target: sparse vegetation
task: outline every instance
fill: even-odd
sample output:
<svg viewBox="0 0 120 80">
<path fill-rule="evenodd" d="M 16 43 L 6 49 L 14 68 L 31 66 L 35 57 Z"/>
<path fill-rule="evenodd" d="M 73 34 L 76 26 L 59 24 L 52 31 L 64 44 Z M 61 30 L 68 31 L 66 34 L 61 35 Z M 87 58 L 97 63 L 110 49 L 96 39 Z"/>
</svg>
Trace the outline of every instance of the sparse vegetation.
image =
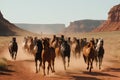
<svg viewBox="0 0 120 80">
<path fill-rule="evenodd" d="M 5 58 L 0 58 L 0 71 L 7 68 L 7 59 Z"/>
</svg>

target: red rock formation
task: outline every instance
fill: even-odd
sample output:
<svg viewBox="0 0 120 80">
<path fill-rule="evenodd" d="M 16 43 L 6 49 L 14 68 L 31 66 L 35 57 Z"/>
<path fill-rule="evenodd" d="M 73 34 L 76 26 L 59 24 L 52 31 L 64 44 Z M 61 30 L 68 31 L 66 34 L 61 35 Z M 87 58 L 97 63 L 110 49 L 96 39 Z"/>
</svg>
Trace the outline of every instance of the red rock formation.
<svg viewBox="0 0 120 80">
<path fill-rule="evenodd" d="M 113 6 L 108 13 L 108 20 L 104 22 L 104 23 L 94 30 L 92 31 L 94 32 L 107 31 L 116 31 L 120 30 L 120 3 L 119 5 Z"/>
</svg>

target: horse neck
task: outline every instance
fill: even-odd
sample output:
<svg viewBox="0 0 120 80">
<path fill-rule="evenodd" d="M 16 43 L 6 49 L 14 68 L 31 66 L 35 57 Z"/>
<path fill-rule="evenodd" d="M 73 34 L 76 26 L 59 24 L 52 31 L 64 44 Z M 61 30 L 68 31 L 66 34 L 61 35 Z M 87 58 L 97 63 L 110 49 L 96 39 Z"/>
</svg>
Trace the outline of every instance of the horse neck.
<svg viewBox="0 0 120 80">
<path fill-rule="evenodd" d="M 98 47 L 99 48 L 101 44 L 101 41 L 99 40 L 96 47 Z"/>
</svg>

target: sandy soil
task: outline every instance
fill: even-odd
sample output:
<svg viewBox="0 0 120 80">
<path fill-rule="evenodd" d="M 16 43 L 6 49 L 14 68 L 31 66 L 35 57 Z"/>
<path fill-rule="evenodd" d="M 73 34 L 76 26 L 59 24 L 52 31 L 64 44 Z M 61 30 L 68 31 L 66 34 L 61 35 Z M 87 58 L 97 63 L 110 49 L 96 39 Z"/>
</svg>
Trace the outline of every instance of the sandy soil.
<svg viewBox="0 0 120 80">
<path fill-rule="evenodd" d="M 62 60 L 57 58 L 56 59 L 55 64 L 55 68 L 56 72 L 54 73 L 50 73 L 50 75 L 44 76 L 43 75 L 42 67 L 40 72 L 36 74 L 35 71 L 34 56 L 32 55 L 30 55 L 24 52 L 23 51 L 21 47 L 22 45 L 20 41 L 19 43 L 19 48 L 18 52 L 17 59 L 16 61 L 11 60 L 11 58 L 8 51 L 7 47 L 3 49 L 0 53 L 1 56 L 0 57 L 4 57 L 8 59 L 8 69 L 0 72 L 0 80 L 111 80 L 115 79 L 116 80 L 120 80 L 120 60 L 119 60 L 111 55 L 107 54 L 104 55 L 103 63 L 102 68 L 103 69 L 99 70 L 94 63 L 94 67 L 91 73 L 86 70 L 86 65 L 83 60 L 83 58 L 81 55 L 80 59 L 76 59 L 72 57 L 71 56 L 70 67 L 68 67 L 66 71 L 64 70 Z M 47 63 L 46 64 L 47 66 Z"/>
</svg>

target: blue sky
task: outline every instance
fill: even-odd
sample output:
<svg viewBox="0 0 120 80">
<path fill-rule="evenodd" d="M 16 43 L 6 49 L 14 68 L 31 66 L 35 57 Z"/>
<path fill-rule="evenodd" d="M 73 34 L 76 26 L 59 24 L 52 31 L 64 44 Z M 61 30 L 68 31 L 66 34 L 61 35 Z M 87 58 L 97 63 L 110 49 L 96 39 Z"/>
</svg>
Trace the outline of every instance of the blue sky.
<svg viewBox="0 0 120 80">
<path fill-rule="evenodd" d="M 113 7 L 115 5 L 120 4 L 120 0 L 0 0 L 0 9 L 6 19 L 13 23 L 31 23 L 36 24 L 34 23 L 41 24 L 45 24 L 62 23 L 67 25 L 71 22 L 76 20 L 89 19 L 95 19 L 97 20 L 102 19 L 106 20 L 107 18 L 107 14 L 111 7 Z"/>
</svg>

